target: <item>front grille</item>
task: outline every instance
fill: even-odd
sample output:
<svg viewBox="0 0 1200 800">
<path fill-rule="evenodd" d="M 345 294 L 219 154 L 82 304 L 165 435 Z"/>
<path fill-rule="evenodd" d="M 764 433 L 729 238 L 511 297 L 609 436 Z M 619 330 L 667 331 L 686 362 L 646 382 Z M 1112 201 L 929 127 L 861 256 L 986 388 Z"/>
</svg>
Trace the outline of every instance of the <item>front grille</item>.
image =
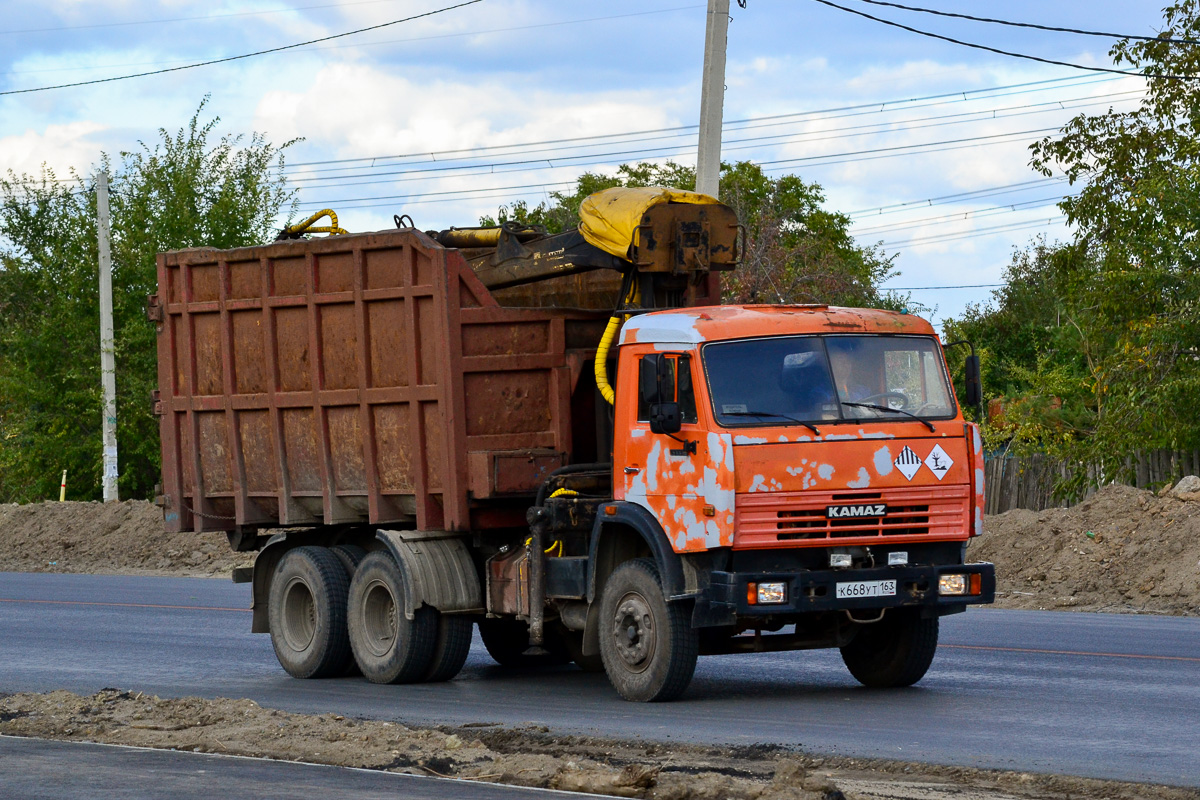
<svg viewBox="0 0 1200 800">
<path fill-rule="evenodd" d="M 859 493 L 811 493 L 807 492 L 739 494 L 736 499 L 736 522 L 735 547 L 761 547 L 785 544 L 837 542 L 841 544 L 873 543 L 884 539 L 895 541 L 928 538 L 966 538 L 968 522 L 968 486 L 944 486 L 938 487 L 903 488 Z M 885 503 L 888 508 L 887 516 L 836 518 L 828 518 L 826 508 L 831 505 L 870 503 Z"/>
</svg>

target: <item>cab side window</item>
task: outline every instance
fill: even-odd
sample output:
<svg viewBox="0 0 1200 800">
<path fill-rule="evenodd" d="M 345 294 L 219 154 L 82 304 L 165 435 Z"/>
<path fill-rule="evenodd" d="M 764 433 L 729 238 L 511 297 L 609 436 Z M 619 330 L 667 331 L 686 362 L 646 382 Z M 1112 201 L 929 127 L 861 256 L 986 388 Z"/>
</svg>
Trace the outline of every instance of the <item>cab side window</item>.
<svg viewBox="0 0 1200 800">
<path fill-rule="evenodd" d="M 663 387 L 663 401 L 669 402 L 673 401 L 679 403 L 682 422 L 686 424 L 697 424 L 696 402 L 691 367 L 691 358 L 686 354 L 661 354 L 666 357 L 667 375 Z M 653 360 L 643 357 L 639 362 L 640 373 L 637 421 L 649 421 L 650 402 L 640 388 L 648 382 L 653 383 L 656 368 Z"/>
</svg>

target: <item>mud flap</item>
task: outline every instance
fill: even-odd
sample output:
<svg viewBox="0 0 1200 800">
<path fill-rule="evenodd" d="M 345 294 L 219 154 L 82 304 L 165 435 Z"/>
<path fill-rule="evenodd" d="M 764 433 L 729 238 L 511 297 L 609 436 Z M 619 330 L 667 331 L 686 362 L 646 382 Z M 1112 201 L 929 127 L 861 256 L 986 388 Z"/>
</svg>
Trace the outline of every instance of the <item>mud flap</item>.
<svg viewBox="0 0 1200 800">
<path fill-rule="evenodd" d="M 384 544 L 393 556 L 403 576 L 406 591 L 405 616 L 413 620 L 415 610 L 426 604 L 442 613 L 484 613 L 481 581 L 465 541 L 460 535 L 441 531 L 397 531 L 377 530 L 376 538 Z"/>
</svg>

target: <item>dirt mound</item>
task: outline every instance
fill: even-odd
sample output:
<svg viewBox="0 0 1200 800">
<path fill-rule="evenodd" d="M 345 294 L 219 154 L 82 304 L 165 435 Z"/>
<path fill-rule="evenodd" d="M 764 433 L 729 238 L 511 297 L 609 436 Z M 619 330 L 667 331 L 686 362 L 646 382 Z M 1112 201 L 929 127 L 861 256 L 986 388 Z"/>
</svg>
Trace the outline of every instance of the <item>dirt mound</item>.
<svg viewBox="0 0 1200 800">
<path fill-rule="evenodd" d="M 985 520 L 985 534 L 970 545 L 967 558 L 995 562 L 998 587 L 997 606 L 1015 608 L 1058 609 L 1187 615 L 1200 614 L 1200 495 L 1190 494 L 1157 496 L 1149 491 L 1114 484 L 1073 508 L 1040 511 L 1014 510 Z"/>
<path fill-rule="evenodd" d="M 349 719 L 336 714 L 304 715 L 263 708 L 251 700 L 184 698 L 172 700 L 107 688 L 89 697 L 61 691 L 0 696 L 0 734 L 107 743 L 309 762 L 654 800 L 1069 800 L 1082 797 L 1115 800 L 1197 800 L 1196 790 L 1068 777 L 833 756 L 820 757 L 775 747 L 721 747 L 552 735 L 540 727 L 498 728 L 484 723 L 444 729 L 418 729 L 383 720 Z"/>
<path fill-rule="evenodd" d="M 250 554 L 232 552 L 224 534 L 164 533 L 161 510 L 145 501 L 126 501 L 116 503 L 54 502 L 26 505 L 0 504 L 0 571 L 147 574 L 199 576 L 228 575 L 231 567 L 250 563 Z"/>
</svg>

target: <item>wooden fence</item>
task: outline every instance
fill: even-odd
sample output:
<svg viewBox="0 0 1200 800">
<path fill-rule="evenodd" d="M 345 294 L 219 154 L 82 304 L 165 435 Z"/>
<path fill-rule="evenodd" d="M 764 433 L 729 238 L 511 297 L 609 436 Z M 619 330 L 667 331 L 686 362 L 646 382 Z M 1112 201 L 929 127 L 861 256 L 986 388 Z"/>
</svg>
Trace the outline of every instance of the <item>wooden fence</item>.
<svg viewBox="0 0 1200 800">
<path fill-rule="evenodd" d="M 985 473 L 986 487 L 985 508 L 986 514 L 996 514 L 1015 508 L 1038 510 L 1075 505 L 1096 492 L 1100 486 L 1116 483 L 1122 483 L 1140 488 L 1157 488 L 1187 475 L 1200 475 L 1200 451 L 1157 450 L 1144 453 L 1126 460 L 1120 475 L 1107 476 L 1095 465 L 1053 459 L 1041 454 L 1018 458 L 1004 454 L 995 454 L 985 458 Z M 1060 484 L 1076 475 L 1078 470 L 1086 470 L 1085 488 L 1069 495 L 1058 491 Z"/>
</svg>

